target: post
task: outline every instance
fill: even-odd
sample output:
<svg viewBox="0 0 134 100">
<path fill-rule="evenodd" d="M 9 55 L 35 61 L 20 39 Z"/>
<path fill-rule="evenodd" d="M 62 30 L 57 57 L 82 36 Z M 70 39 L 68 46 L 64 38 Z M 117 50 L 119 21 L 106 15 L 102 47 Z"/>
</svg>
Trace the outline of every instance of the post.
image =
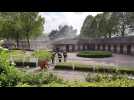
<svg viewBox="0 0 134 100">
<path fill-rule="evenodd" d="M 114 52 L 114 47 L 115 46 L 111 45 L 111 52 Z"/>
<path fill-rule="evenodd" d="M 106 51 L 108 51 L 108 45 L 106 45 L 105 48 Z"/>
<path fill-rule="evenodd" d="M 124 45 L 123 48 L 123 54 L 127 55 L 127 45 Z"/>
<path fill-rule="evenodd" d="M 38 58 L 36 58 L 36 67 L 38 67 Z"/>
<path fill-rule="evenodd" d="M 120 45 L 117 45 L 117 53 L 120 53 Z"/>
<path fill-rule="evenodd" d="M 133 56 L 134 54 L 134 43 L 131 47 L 131 52 Z"/>
</svg>

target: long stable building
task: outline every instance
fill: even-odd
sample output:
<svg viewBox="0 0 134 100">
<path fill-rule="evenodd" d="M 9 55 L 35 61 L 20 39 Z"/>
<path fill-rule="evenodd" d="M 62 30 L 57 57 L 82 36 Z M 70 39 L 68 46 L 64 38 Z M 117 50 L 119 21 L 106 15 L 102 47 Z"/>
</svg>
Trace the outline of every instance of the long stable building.
<svg viewBox="0 0 134 100">
<path fill-rule="evenodd" d="M 83 39 L 79 38 L 67 39 L 60 40 L 53 43 L 54 48 L 59 48 L 65 50 L 67 50 L 69 52 L 73 52 L 87 50 L 97 50 L 110 51 L 116 53 L 130 55 L 134 55 L 134 36 L 130 36 L 126 37 L 116 37 L 112 38 L 98 39 Z"/>
<path fill-rule="evenodd" d="M 114 53 L 130 55 L 134 55 L 134 36 L 129 36 L 127 37 L 116 37 L 112 38 L 98 39 L 93 39 L 79 38 L 65 39 L 53 41 L 41 41 L 43 40 L 39 41 L 35 40 L 30 41 L 31 47 L 29 48 L 27 42 L 25 41 L 20 41 L 19 44 L 19 48 L 21 49 L 31 49 L 35 50 L 40 49 L 46 49 L 59 48 L 63 50 L 67 50 L 68 52 L 72 52 L 88 50 L 97 50 L 110 51 Z M 5 47 L 14 48 L 16 47 L 16 44 L 14 42 L 10 41 L 6 42 L 5 43 Z"/>
</svg>

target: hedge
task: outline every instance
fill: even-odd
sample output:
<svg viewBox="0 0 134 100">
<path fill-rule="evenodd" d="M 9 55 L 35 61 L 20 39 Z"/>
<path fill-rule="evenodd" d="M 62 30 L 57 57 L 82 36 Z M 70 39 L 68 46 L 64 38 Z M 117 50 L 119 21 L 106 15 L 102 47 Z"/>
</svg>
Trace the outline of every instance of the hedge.
<svg viewBox="0 0 134 100">
<path fill-rule="evenodd" d="M 78 53 L 77 56 L 81 57 L 92 58 L 98 58 L 111 57 L 112 55 L 112 53 L 108 51 L 82 51 Z"/>
<path fill-rule="evenodd" d="M 41 50 L 33 52 L 32 56 L 39 58 L 39 60 L 46 60 L 46 59 L 50 60 L 52 55 L 51 54 L 49 51 L 44 50 Z"/>
<path fill-rule="evenodd" d="M 100 72 L 115 73 L 130 74 L 134 74 L 134 69 L 130 68 L 122 68 L 118 66 L 118 68 L 117 70 L 117 66 L 113 66 L 109 65 L 110 66 L 106 65 L 108 66 L 104 65 L 96 65 L 98 64 L 94 65 L 92 65 L 88 64 L 90 65 L 77 63 L 75 62 L 76 63 L 69 62 L 65 62 L 67 63 L 60 63 L 56 65 L 55 64 L 55 69 L 70 70 L 86 71 L 91 72 Z"/>
<path fill-rule="evenodd" d="M 36 67 L 36 63 L 32 62 L 15 62 L 15 66 L 20 67 L 28 66 L 31 67 Z"/>
<path fill-rule="evenodd" d="M 46 60 L 46 59 L 50 60 L 51 58 L 51 53 L 49 51 L 43 50 L 35 51 L 29 54 L 26 54 L 24 51 L 20 50 L 12 50 L 9 52 L 8 50 L 7 54 L 8 53 L 9 60 L 10 58 L 10 53 L 12 55 L 13 59 L 14 60 L 17 67 L 22 67 L 26 66 L 35 67 L 36 66 L 36 62 L 30 62 L 30 58 L 38 58 L 39 62 L 41 60 Z"/>
</svg>

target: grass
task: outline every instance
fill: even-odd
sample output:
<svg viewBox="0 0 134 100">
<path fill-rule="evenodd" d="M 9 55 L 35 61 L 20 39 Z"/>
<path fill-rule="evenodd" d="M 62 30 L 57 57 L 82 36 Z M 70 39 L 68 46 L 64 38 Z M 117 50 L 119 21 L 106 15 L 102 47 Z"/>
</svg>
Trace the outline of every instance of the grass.
<svg viewBox="0 0 134 100">
<path fill-rule="evenodd" d="M 50 60 L 51 58 L 51 53 L 48 51 L 43 50 L 39 50 L 39 51 L 32 52 L 34 53 L 32 55 L 38 58 L 40 59 L 38 60 L 46 60 L 46 59 Z"/>
<path fill-rule="evenodd" d="M 77 56 L 81 57 L 90 58 L 98 58 L 111 57 L 112 55 L 112 53 L 108 51 L 82 51 L 78 53 Z"/>
<path fill-rule="evenodd" d="M 31 67 L 35 67 L 36 65 L 36 63 L 35 62 L 31 62 L 31 58 L 37 58 L 39 62 L 40 61 L 48 59 L 49 61 L 51 58 L 51 53 L 47 50 L 32 51 L 29 53 L 25 52 L 22 50 L 12 50 L 5 52 L 8 54 L 8 58 L 12 61 L 13 58 L 14 63 L 15 61 L 16 66 L 21 67 L 19 66 L 23 67 L 27 65 Z"/>
<path fill-rule="evenodd" d="M 46 59 L 50 60 L 51 58 L 51 53 L 49 51 L 43 50 L 36 51 L 29 53 L 29 54 L 24 52 L 21 50 L 13 50 L 7 53 L 9 53 L 9 59 L 11 54 L 11 56 L 12 56 L 15 62 L 30 62 L 30 58 L 37 58 L 41 60 Z"/>
<path fill-rule="evenodd" d="M 31 57 L 32 57 L 32 56 L 25 53 L 21 50 L 11 50 L 13 51 L 9 52 L 9 56 L 11 53 L 11 55 L 16 62 L 24 62 L 22 61 L 26 62 L 25 61 L 29 62 Z"/>
<path fill-rule="evenodd" d="M 109 65 L 94 64 L 82 64 L 78 62 L 68 62 L 64 63 L 60 63 L 55 66 L 55 69 L 59 69 L 72 70 L 88 71 L 91 72 L 104 72 L 113 73 L 117 73 L 126 74 L 124 73 L 130 74 L 134 74 L 134 69 L 132 68 L 125 67 L 123 68 L 119 66 Z"/>
<path fill-rule="evenodd" d="M 110 75 L 106 73 L 101 74 L 95 73 L 96 74 L 90 73 L 92 74 L 88 74 L 86 78 L 87 81 L 86 82 L 74 81 L 64 81 L 59 83 L 55 82 L 53 82 L 49 84 L 42 84 L 41 87 L 133 87 L 134 85 L 134 80 L 128 78 L 127 75 L 113 74 L 112 76 L 108 76 Z"/>
<path fill-rule="evenodd" d="M 108 80 L 103 80 L 99 82 L 86 82 L 72 81 L 57 82 L 52 82 L 48 84 L 43 84 L 39 86 L 42 87 L 134 87 L 134 80 L 126 79 L 116 79 L 118 80 L 106 81 Z M 37 87 L 37 85 L 33 85 L 33 86 L 30 85 L 28 86 L 28 84 L 24 84 L 24 86 L 23 85 L 19 86 L 19 87 L 23 86 L 22 87 Z"/>
</svg>

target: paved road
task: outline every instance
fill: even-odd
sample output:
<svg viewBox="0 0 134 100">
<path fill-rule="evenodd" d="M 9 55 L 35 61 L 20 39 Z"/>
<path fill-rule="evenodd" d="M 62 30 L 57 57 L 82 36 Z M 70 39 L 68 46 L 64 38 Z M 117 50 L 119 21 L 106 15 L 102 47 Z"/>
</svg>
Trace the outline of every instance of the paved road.
<svg viewBox="0 0 134 100">
<path fill-rule="evenodd" d="M 123 67 L 127 66 L 130 67 L 134 67 L 134 56 L 122 55 L 117 54 L 113 54 L 113 57 L 105 58 L 86 58 L 78 57 L 77 58 L 76 53 L 69 53 L 68 56 L 68 61 L 80 61 L 82 63 L 87 63 L 92 64 L 90 63 L 101 64 L 107 64 L 118 65 Z"/>
</svg>

